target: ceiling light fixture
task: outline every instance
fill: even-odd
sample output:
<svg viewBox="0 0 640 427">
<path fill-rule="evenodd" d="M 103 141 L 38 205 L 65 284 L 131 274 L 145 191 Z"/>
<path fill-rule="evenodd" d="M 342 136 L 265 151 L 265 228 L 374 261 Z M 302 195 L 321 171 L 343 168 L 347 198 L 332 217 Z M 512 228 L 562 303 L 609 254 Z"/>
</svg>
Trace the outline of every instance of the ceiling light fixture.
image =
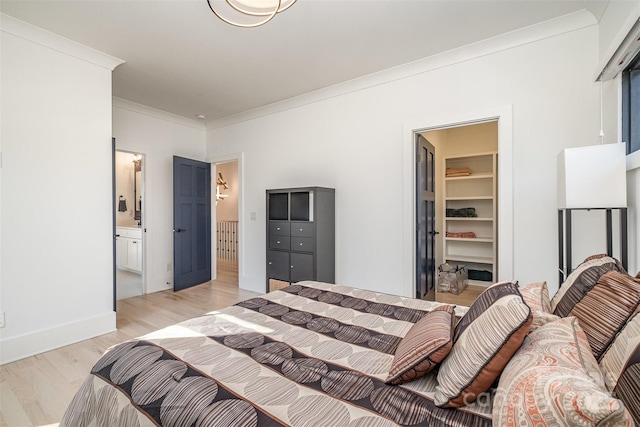
<svg viewBox="0 0 640 427">
<path fill-rule="evenodd" d="M 227 23 L 234 26 L 246 28 L 251 28 L 260 26 L 268 22 L 275 17 L 275 15 L 286 10 L 294 4 L 297 0 L 207 0 L 210 9 L 218 18 Z"/>
</svg>

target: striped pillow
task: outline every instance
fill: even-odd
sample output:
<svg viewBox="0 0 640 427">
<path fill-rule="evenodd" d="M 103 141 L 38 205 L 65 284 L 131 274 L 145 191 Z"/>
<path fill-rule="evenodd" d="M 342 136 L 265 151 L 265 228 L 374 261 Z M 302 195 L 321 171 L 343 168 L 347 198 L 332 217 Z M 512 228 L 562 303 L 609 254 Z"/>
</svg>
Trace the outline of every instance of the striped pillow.
<svg viewBox="0 0 640 427">
<path fill-rule="evenodd" d="M 542 326 L 527 336 L 520 350 L 514 355 L 505 368 L 500 379 L 493 404 L 493 425 L 508 427 L 530 426 L 543 427 L 570 426 L 632 426 L 631 416 L 621 401 L 613 397 L 604 385 L 604 381 L 596 363 L 585 335 L 575 317 L 566 317 Z"/>
<path fill-rule="evenodd" d="M 597 282 L 570 311 L 569 315 L 574 316 L 578 319 L 589 340 L 591 348 L 596 360 L 600 360 L 602 356 L 618 333 L 637 309 L 640 303 L 640 280 L 627 274 L 616 271 L 611 271 L 601 275 Z"/>
<path fill-rule="evenodd" d="M 475 301 L 455 328 L 454 343 L 450 353 L 441 364 L 437 378 L 438 382 L 434 398 L 436 405 L 443 407 L 461 407 L 474 401 L 482 393 L 486 392 L 500 375 L 505 365 L 520 346 L 530 327 L 532 320 L 531 310 L 524 302 L 518 290 L 517 282 L 502 282 L 493 285 L 485 290 Z"/>
<path fill-rule="evenodd" d="M 635 419 L 636 424 L 640 426 L 640 401 L 638 397 L 640 393 L 640 312 L 636 312 L 619 333 L 600 361 L 600 367 L 603 372 L 607 389 L 612 392 L 623 401 Z"/>
<path fill-rule="evenodd" d="M 437 366 L 447 355 L 451 349 L 453 333 L 456 319 L 453 306 L 443 305 L 431 311 L 411 327 L 398 346 L 395 355 L 386 383 L 396 385 L 406 383 L 423 376 Z"/>
<path fill-rule="evenodd" d="M 601 275 L 609 271 L 617 271 L 626 273 L 621 263 L 614 258 L 604 255 L 596 255 L 588 258 L 575 269 L 568 277 L 551 300 L 551 311 L 555 314 L 561 317 L 566 317 L 576 304 L 594 287 Z"/>
<path fill-rule="evenodd" d="M 621 399 L 625 404 L 628 410 L 634 419 L 637 426 L 640 426 L 640 399 L 638 398 L 640 391 L 640 348 L 636 347 L 633 358 L 628 361 L 628 363 L 618 381 L 615 391 L 615 395 Z"/>
</svg>

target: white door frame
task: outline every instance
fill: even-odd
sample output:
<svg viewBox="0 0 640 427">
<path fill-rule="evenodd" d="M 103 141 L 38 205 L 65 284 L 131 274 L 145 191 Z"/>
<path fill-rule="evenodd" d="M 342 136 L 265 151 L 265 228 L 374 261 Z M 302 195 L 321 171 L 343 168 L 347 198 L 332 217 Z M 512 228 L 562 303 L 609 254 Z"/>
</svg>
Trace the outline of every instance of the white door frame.
<svg viewBox="0 0 640 427">
<path fill-rule="evenodd" d="M 212 232 L 211 249 L 212 280 L 217 279 L 217 240 L 215 237 L 215 232 L 217 224 L 216 211 L 216 202 L 215 193 L 216 189 L 214 182 L 217 176 L 216 164 L 237 161 L 238 175 L 238 246 L 237 250 L 238 268 L 238 287 L 244 288 L 243 284 L 244 270 L 244 234 L 243 230 L 244 218 L 244 175 L 243 171 L 244 152 L 232 153 L 231 154 L 211 156 L 206 159 L 211 165 L 211 173 L 212 179 L 211 192 L 212 190 L 211 207 L 211 228 Z"/>
<path fill-rule="evenodd" d="M 415 294 L 416 234 L 416 203 L 415 199 L 416 185 L 415 179 L 416 173 L 415 133 L 497 120 L 498 124 L 498 237 L 498 276 L 494 278 L 494 282 L 513 279 L 514 272 L 513 241 L 513 152 L 512 105 L 507 105 L 466 112 L 446 112 L 433 117 L 412 120 L 405 123 L 403 135 L 403 244 L 402 295 L 409 296 Z"/>
</svg>

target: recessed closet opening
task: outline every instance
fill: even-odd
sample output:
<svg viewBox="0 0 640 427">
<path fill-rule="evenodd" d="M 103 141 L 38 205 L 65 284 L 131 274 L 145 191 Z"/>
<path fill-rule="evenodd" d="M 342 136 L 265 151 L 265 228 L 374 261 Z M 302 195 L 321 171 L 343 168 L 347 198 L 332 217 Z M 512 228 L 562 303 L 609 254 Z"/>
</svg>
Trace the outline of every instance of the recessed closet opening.
<svg viewBox="0 0 640 427">
<path fill-rule="evenodd" d="M 480 292 L 498 279 L 498 176 L 498 120 L 488 121 L 427 131 L 419 133 L 434 146 L 436 155 L 434 160 L 436 229 L 434 259 L 436 270 L 435 301 L 470 305 Z M 451 269 L 455 274 L 444 275 L 443 270 Z M 468 278 L 466 288 L 461 279 Z M 457 281 L 453 280 L 456 276 L 455 271 L 459 271 Z M 445 275 L 452 281 L 444 280 Z"/>
</svg>

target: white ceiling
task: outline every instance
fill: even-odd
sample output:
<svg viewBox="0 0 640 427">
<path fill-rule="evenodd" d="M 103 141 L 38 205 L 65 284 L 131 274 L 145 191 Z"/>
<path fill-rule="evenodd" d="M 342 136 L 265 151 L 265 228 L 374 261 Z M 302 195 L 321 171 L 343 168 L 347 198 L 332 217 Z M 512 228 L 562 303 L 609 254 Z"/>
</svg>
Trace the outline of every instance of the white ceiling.
<svg viewBox="0 0 640 427">
<path fill-rule="evenodd" d="M 467 0 L 299 0 L 290 8 L 262 27 L 248 29 L 233 27 L 215 17 L 204 0 L 1 0 L 0 7 L 2 12 L 126 61 L 113 72 L 113 96 L 191 118 L 203 113 L 210 120 L 229 116 L 495 36 L 586 8 L 599 21 L 609 0 Z"/>
</svg>

